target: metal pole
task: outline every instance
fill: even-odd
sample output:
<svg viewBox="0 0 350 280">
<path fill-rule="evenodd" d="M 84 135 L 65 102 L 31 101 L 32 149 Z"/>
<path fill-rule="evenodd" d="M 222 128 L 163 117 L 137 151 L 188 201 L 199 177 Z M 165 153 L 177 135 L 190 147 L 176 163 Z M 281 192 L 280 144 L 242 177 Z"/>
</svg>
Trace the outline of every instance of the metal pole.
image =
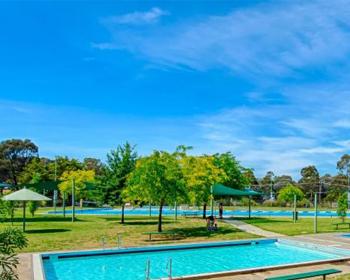
<svg viewBox="0 0 350 280">
<path fill-rule="evenodd" d="M 57 190 L 54 190 L 54 194 L 53 198 L 54 198 L 53 202 L 54 206 L 54 212 L 56 215 L 57 205 L 57 199 L 58 195 Z"/>
<path fill-rule="evenodd" d="M 26 226 L 26 201 L 23 201 L 23 232 L 25 232 Z"/>
<path fill-rule="evenodd" d="M 175 221 L 177 221 L 177 201 L 175 201 Z"/>
<path fill-rule="evenodd" d="M 296 196 L 294 193 L 294 211 L 293 209 L 294 213 L 293 218 L 293 222 L 296 223 Z"/>
<path fill-rule="evenodd" d="M 76 180 L 72 179 L 72 222 L 76 221 L 75 220 L 75 181 Z"/>
<path fill-rule="evenodd" d="M 214 201 L 213 190 L 213 186 L 211 186 L 211 216 L 215 215 L 214 214 Z"/>
<path fill-rule="evenodd" d="M 251 196 L 249 196 L 249 213 L 248 217 L 250 220 L 251 216 Z"/>
<path fill-rule="evenodd" d="M 65 203 L 66 197 L 65 196 L 65 192 L 63 192 L 63 216 L 65 219 L 66 215 L 66 210 Z"/>
<path fill-rule="evenodd" d="M 315 208 L 314 212 L 315 210 L 314 223 L 314 233 L 317 233 L 317 193 L 315 193 L 314 198 L 314 202 Z"/>
<path fill-rule="evenodd" d="M 151 218 L 152 214 L 152 206 L 150 201 L 149 206 L 149 215 Z"/>
</svg>

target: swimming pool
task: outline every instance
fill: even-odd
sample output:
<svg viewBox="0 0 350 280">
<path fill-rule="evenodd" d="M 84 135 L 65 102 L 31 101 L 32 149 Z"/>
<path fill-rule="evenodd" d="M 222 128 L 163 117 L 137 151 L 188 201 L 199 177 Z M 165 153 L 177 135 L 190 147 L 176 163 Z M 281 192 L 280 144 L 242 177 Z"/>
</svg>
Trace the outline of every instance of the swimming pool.
<svg viewBox="0 0 350 280">
<path fill-rule="evenodd" d="M 292 211 L 288 210 L 251 210 L 251 217 L 292 217 Z M 90 209 L 76 210 L 77 215 L 121 215 L 121 209 L 105 208 L 99 208 L 97 209 Z M 143 208 L 125 209 L 125 215 L 149 215 L 150 210 L 146 207 L 147 208 Z M 248 216 L 248 210 L 224 210 L 224 216 Z M 178 209 L 178 215 L 202 215 L 202 210 L 182 210 Z M 337 215 L 335 211 L 318 211 L 318 217 L 336 217 Z M 314 217 L 314 211 L 298 211 L 300 217 Z M 167 207 L 163 209 L 163 215 L 168 216 L 175 214 L 175 210 Z M 158 207 L 153 207 L 151 211 L 151 215 L 158 215 L 159 211 Z M 63 211 L 49 211 L 48 214 L 63 214 Z M 66 212 L 68 215 L 72 213 L 69 209 Z M 216 210 L 214 214 L 218 216 L 218 212 Z M 210 214 L 210 211 L 207 211 L 207 214 Z"/>
<path fill-rule="evenodd" d="M 237 241 L 215 243 L 165 246 L 136 248 L 113 250 L 105 250 L 56 254 L 45 254 L 41 255 L 46 280 L 69 280 L 73 279 L 88 280 L 103 280 L 110 279 L 137 280 L 146 279 L 146 264 L 150 262 L 150 279 L 168 279 L 169 275 L 170 261 L 172 279 L 209 274 L 226 274 L 241 270 L 293 265 L 304 263 L 322 262 L 350 258 L 350 251 L 339 250 L 332 248 L 317 248 L 298 245 L 289 241 L 279 241 L 275 239 L 261 239 L 259 240 Z"/>
</svg>

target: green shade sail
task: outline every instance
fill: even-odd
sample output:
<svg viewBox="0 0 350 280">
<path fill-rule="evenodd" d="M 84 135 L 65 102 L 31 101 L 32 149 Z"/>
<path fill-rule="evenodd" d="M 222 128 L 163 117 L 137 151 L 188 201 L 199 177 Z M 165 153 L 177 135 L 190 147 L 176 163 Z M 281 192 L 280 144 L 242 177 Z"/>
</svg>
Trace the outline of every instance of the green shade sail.
<svg viewBox="0 0 350 280">
<path fill-rule="evenodd" d="M 25 232 L 26 216 L 26 202 L 29 201 L 48 201 L 52 199 L 37 193 L 25 188 L 24 188 L 20 190 L 12 193 L 3 197 L 2 196 L 2 200 L 9 201 L 22 201 L 23 203 L 23 232 Z"/>
<path fill-rule="evenodd" d="M 225 186 L 221 184 L 216 184 L 212 186 L 211 191 L 211 214 L 213 217 L 214 211 L 214 196 L 230 196 L 249 197 L 249 219 L 251 216 L 251 196 L 254 196 L 261 195 L 260 193 L 250 189 L 240 190 L 239 190 Z"/>
<path fill-rule="evenodd" d="M 212 188 L 212 195 L 223 196 L 252 196 L 259 195 L 261 194 L 257 192 L 249 189 L 245 190 L 239 190 L 228 187 L 221 184 L 215 184 Z"/>
</svg>

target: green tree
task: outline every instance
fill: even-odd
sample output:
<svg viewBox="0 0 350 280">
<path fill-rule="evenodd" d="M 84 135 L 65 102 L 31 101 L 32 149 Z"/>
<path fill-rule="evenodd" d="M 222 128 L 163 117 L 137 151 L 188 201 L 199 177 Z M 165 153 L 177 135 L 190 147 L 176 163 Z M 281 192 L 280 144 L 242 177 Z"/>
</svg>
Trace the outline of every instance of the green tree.
<svg viewBox="0 0 350 280">
<path fill-rule="evenodd" d="M 84 169 L 84 165 L 78 160 L 73 158 L 71 159 L 65 156 L 58 156 L 53 160 L 49 162 L 48 167 L 50 176 L 50 180 L 60 179 L 59 178 L 64 174 L 62 173 L 73 171 L 82 170 Z"/>
<path fill-rule="evenodd" d="M 216 166 L 220 169 L 224 171 L 226 175 L 225 179 L 222 183 L 226 186 L 237 189 L 243 189 L 249 186 L 250 186 L 250 180 L 242 173 L 246 170 L 239 163 L 233 155 L 229 152 L 226 153 L 218 154 L 213 155 L 213 161 L 215 165 Z"/>
<path fill-rule="evenodd" d="M 13 139 L 9 140 L 3 141 L 0 144 L 0 180 L 9 182 L 16 187 L 19 182 L 18 177 L 25 167 L 33 158 L 38 156 L 38 147 L 34 143 L 27 139 L 23 140 L 17 139 Z"/>
<path fill-rule="evenodd" d="M 319 192 L 320 190 L 320 176 L 318 171 L 316 167 L 312 165 L 313 166 L 308 166 L 301 169 L 301 179 L 299 180 L 299 184 L 303 190 L 305 194 L 309 197 L 310 201 L 314 201 L 314 193 Z M 319 202 L 321 197 L 321 193 L 319 193 Z"/>
<path fill-rule="evenodd" d="M 151 201 L 159 206 L 158 231 L 162 232 L 162 212 L 163 206 L 167 203 L 171 203 L 179 197 L 182 197 L 186 194 L 182 170 L 176 155 L 161 151 L 154 151 L 151 155 L 139 159 L 136 164 L 136 168 L 130 174 L 127 181 L 127 188 L 123 191 L 123 195 L 126 199 L 133 200 L 137 200 L 141 202 L 147 202 Z"/>
<path fill-rule="evenodd" d="M 296 196 L 296 200 L 299 201 L 300 201 L 304 198 L 304 194 L 302 190 L 296 186 L 295 186 L 291 184 L 288 184 L 280 190 L 278 194 L 278 200 L 282 202 L 292 203 L 294 200 L 294 196 Z"/>
<path fill-rule="evenodd" d="M 343 193 L 339 198 L 338 200 L 337 213 L 337 215 L 342 219 L 343 223 L 347 214 L 348 203 L 347 198 L 347 193 Z"/>
<path fill-rule="evenodd" d="M 92 170 L 94 171 L 96 176 L 98 176 L 102 175 L 104 166 L 100 159 L 92 158 L 85 158 L 83 161 L 83 165 L 85 170 Z"/>
<path fill-rule="evenodd" d="M 250 168 L 245 168 L 242 173 L 242 174 L 245 178 L 245 179 L 248 183 L 248 184 L 251 188 L 252 189 L 256 191 L 261 191 L 261 187 L 258 180 L 255 175 L 254 172 L 254 170 Z"/>
<path fill-rule="evenodd" d="M 16 273 L 16 269 L 19 263 L 18 257 L 15 255 L 16 250 L 21 249 L 27 246 L 27 240 L 24 235 L 19 229 L 11 228 L 4 228 L 0 233 L 0 279 L 5 280 L 14 280 L 18 279 L 18 275 Z"/>
<path fill-rule="evenodd" d="M 274 188 L 274 184 L 275 176 L 273 172 L 272 171 L 268 171 L 265 176 L 261 179 L 260 183 L 262 191 L 265 195 L 266 196 L 270 197 L 270 199 L 271 199 L 275 192 Z"/>
<path fill-rule="evenodd" d="M 332 202 L 336 202 L 343 193 L 347 191 L 348 187 L 347 186 L 347 176 L 346 176 L 342 174 L 338 174 L 338 175 L 332 177 L 330 183 L 329 181 L 329 186 L 327 189 L 327 193 L 326 200 Z"/>
<path fill-rule="evenodd" d="M 101 180 L 101 190 L 104 202 L 112 205 L 116 205 L 122 202 L 120 194 L 124 188 L 125 190 L 127 178 L 129 175 L 135 168 L 136 161 L 138 156 L 134 146 L 127 142 L 123 145 L 119 145 L 116 150 L 112 150 L 111 152 L 107 154 L 107 161 Z"/>
<path fill-rule="evenodd" d="M 186 156 L 182 158 L 181 164 L 183 168 L 183 171 L 186 184 L 187 185 L 190 197 L 192 203 L 199 205 L 203 203 L 203 218 L 206 218 L 206 210 L 207 204 L 211 198 L 211 188 L 214 184 L 218 183 L 222 183 L 227 180 L 227 176 L 224 170 L 216 166 L 214 162 L 214 157 L 205 155 L 203 156 Z"/>
<path fill-rule="evenodd" d="M 36 182 L 44 181 L 48 181 L 53 178 L 52 177 L 50 173 L 49 166 L 50 160 L 46 158 L 41 158 L 35 157 L 25 166 L 24 170 L 20 173 L 19 180 L 21 184 L 26 184 L 32 182 L 34 178 L 35 183 Z"/>
<path fill-rule="evenodd" d="M 75 187 L 75 193 L 78 199 L 81 199 L 88 198 L 89 189 L 87 188 L 88 184 L 92 184 L 91 185 L 95 183 L 95 174 L 93 170 L 77 170 L 75 171 L 66 171 L 61 175 L 60 179 L 61 183 L 58 186 L 61 192 L 62 193 L 66 193 L 71 194 L 72 192 L 72 183 L 74 179 Z"/>
<path fill-rule="evenodd" d="M 337 163 L 337 168 L 341 173 L 342 174 L 347 176 L 348 181 L 347 184 L 349 188 L 350 186 L 350 155 L 348 154 L 344 154 L 341 158 Z"/>
</svg>

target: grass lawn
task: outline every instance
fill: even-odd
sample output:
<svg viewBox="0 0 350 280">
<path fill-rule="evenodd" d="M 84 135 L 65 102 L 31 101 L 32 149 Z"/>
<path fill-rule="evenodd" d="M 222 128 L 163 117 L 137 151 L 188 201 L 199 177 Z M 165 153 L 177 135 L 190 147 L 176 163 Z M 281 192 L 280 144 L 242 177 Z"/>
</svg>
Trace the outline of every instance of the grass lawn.
<svg viewBox="0 0 350 280">
<path fill-rule="evenodd" d="M 248 223 L 266 230 L 283 234 L 287 235 L 291 235 L 310 234 L 314 233 L 314 218 L 301 218 L 294 224 L 291 218 L 279 218 L 263 218 L 241 219 Z M 341 226 L 336 230 L 332 223 L 341 221 L 337 218 L 318 218 L 318 233 L 337 232 L 350 232 L 350 231 L 347 225 Z M 346 221 L 350 222 L 350 220 Z"/>
<path fill-rule="evenodd" d="M 27 230 L 26 235 L 29 241 L 29 246 L 21 252 L 32 252 L 97 248 L 101 248 L 101 238 L 105 237 L 107 241 L 107 246 L 112 247 L 116 246 L 117 235 L 122 234 L 122 246 L 135 246 L 155 244 L 161 244 L 177 242 L 191 242 L 253 238 L 257 236 L 240 231 L 225 223 L 219 222 L 219 230 L 216 232 L 207 232 L 205 221 L 199 218 L 185 218 L 179 217 L 176 223 L 173 217 L 164 217 L 163 230 L 173 230 L 179 232 L 179 238 L 175 240 L 155 236 L 155 241 L 148 241 L 148 236 L 141 234 L 144 232 L 157 230 L 157 217 L 126 216 L 126 220 L 124 225 L 120 224 L 120 216 L 77 216 L 78 220 L 72 224 L 71 217 L 64 218 L 61 216 L 46 215 L 38 212 L 34 218 L 27 217 Z M 14 226 L 21 229 L 21 212 L 17 211 Z M 0 229 L 12 225 L 8 222 L 0 223 Z"/>
</svg>

